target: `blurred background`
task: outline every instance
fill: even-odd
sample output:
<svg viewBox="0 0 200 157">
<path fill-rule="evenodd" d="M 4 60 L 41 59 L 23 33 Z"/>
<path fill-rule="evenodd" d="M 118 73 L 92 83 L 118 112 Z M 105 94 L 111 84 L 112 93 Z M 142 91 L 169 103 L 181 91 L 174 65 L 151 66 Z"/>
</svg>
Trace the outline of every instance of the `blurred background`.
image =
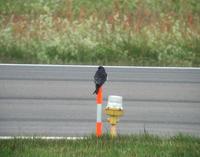
<svg viewBox="0 0 200 157">
<path fill-rule="evenodd" d="M 92 64 L 115 65 L 159 66 L 187 66 L 200 67 L 200 0 L 13 0 L 0 0 L 0 63 L 30 63 L 53 64 Z"/>
</svg>

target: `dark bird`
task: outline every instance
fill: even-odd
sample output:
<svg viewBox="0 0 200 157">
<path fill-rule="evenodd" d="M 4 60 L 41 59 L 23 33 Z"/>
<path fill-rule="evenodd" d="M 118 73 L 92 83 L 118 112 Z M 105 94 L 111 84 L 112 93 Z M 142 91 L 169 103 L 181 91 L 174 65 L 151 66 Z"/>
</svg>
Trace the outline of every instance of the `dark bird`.
<svg viewBox="0 0 200 157">
<path fill-rule="evenodd" d="M 96 94 L 94 93 L 98 94 L 99 88 L 104 84 L 107 79 L 107 74 L 104 67 L 103 66 L 99 66 L 97 71 L 96 72 L 94 76 L 94 82 L 96 86 L 96 88 L 93 94 Z"/>
</svg>

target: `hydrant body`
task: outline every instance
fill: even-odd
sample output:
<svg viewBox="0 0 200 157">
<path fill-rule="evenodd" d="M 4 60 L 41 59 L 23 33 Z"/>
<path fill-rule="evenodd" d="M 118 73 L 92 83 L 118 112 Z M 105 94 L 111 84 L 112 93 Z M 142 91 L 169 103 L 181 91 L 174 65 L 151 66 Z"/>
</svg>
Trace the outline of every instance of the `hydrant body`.
<svg viewBox="0 0 200 157">
<path fill-rule="evenodd" d="M 106 108 L 105 111 L 106 114 L 110 116 L 108 119 L 107 119 L 110 124 L 114 125 L 118 124 L 116 123 L 119 122 L 119 117 L 123 115 L 124 112 L 122 111 L 124 110 L 111 108 Z"/>
<path fill-rule="evenodd" d="M 105 113 L 109 116 L 111 116 L 107 119 L 108 121 L 111 125 L 111 127 L 110 132 L 112 137 L 115 137 L 117 134 L 116 126 L 119 121 L 119 117 L 123 115 L 124 113 L 122 106 L 122 97 L 120 96 L 109 96 L 107 107 L 105 109 Z"/>
</svg>

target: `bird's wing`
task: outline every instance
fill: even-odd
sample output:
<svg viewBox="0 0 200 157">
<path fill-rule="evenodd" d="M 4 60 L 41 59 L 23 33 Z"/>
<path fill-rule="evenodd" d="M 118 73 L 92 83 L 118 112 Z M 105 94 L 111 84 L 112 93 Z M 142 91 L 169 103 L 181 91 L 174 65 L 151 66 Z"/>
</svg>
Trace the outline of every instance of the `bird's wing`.
<svg viewBox="0 0 200 157">
<path fill-rule="evenodd" d="M 95 84 L 101 85 L 105 84 L 104 83 L 107 79 L 107 72 L 106 74 L 105 70 L 101 70 L 103 69 L 99 70 L 95 73 L 94 80 Z"/>
<path fill-rule="evenodd" d="M 100 85 L 102 81 L 102 78 L 98 77 L 95 77 L 94 80 L 95 84 L 96 84 Z"/>
</svg>

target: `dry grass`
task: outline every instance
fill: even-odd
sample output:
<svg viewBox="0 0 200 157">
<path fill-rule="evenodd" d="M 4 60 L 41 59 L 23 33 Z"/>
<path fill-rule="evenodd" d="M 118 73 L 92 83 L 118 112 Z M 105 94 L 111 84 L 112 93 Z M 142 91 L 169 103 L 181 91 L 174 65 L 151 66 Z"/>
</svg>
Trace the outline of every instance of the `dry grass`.
<svg viewBox="0 0 200 157">
<path fill-rule="evenodd" d="M 50 0 L 43 0 L 17 2 L 6 1 L 2 0 L 0 16 L 0 62 L 7 62 L 32 63 L 58 63 L 65 64 L 69 63 L 90 64 L 103 64 L 144 65 L 175 66 L 200 66 L 200 48 L 199 44 L 200 38 L 200 14 L 198 10 L 198 4 L 194 5 L 197 0 L 178 0 L 174 1 L 170 0 L 165 2 L 160 1 L 150 2 L 146 0 L 139 1 L 133 0 L 122 1 L 118 0 L 109 1 L 111 0 L 97 1 L 85 0 L 81 2 L 77 0 L 58 0 L 58 2 Z M 2 5 L 4 1 L 5 5 Z"/>
</svg>

